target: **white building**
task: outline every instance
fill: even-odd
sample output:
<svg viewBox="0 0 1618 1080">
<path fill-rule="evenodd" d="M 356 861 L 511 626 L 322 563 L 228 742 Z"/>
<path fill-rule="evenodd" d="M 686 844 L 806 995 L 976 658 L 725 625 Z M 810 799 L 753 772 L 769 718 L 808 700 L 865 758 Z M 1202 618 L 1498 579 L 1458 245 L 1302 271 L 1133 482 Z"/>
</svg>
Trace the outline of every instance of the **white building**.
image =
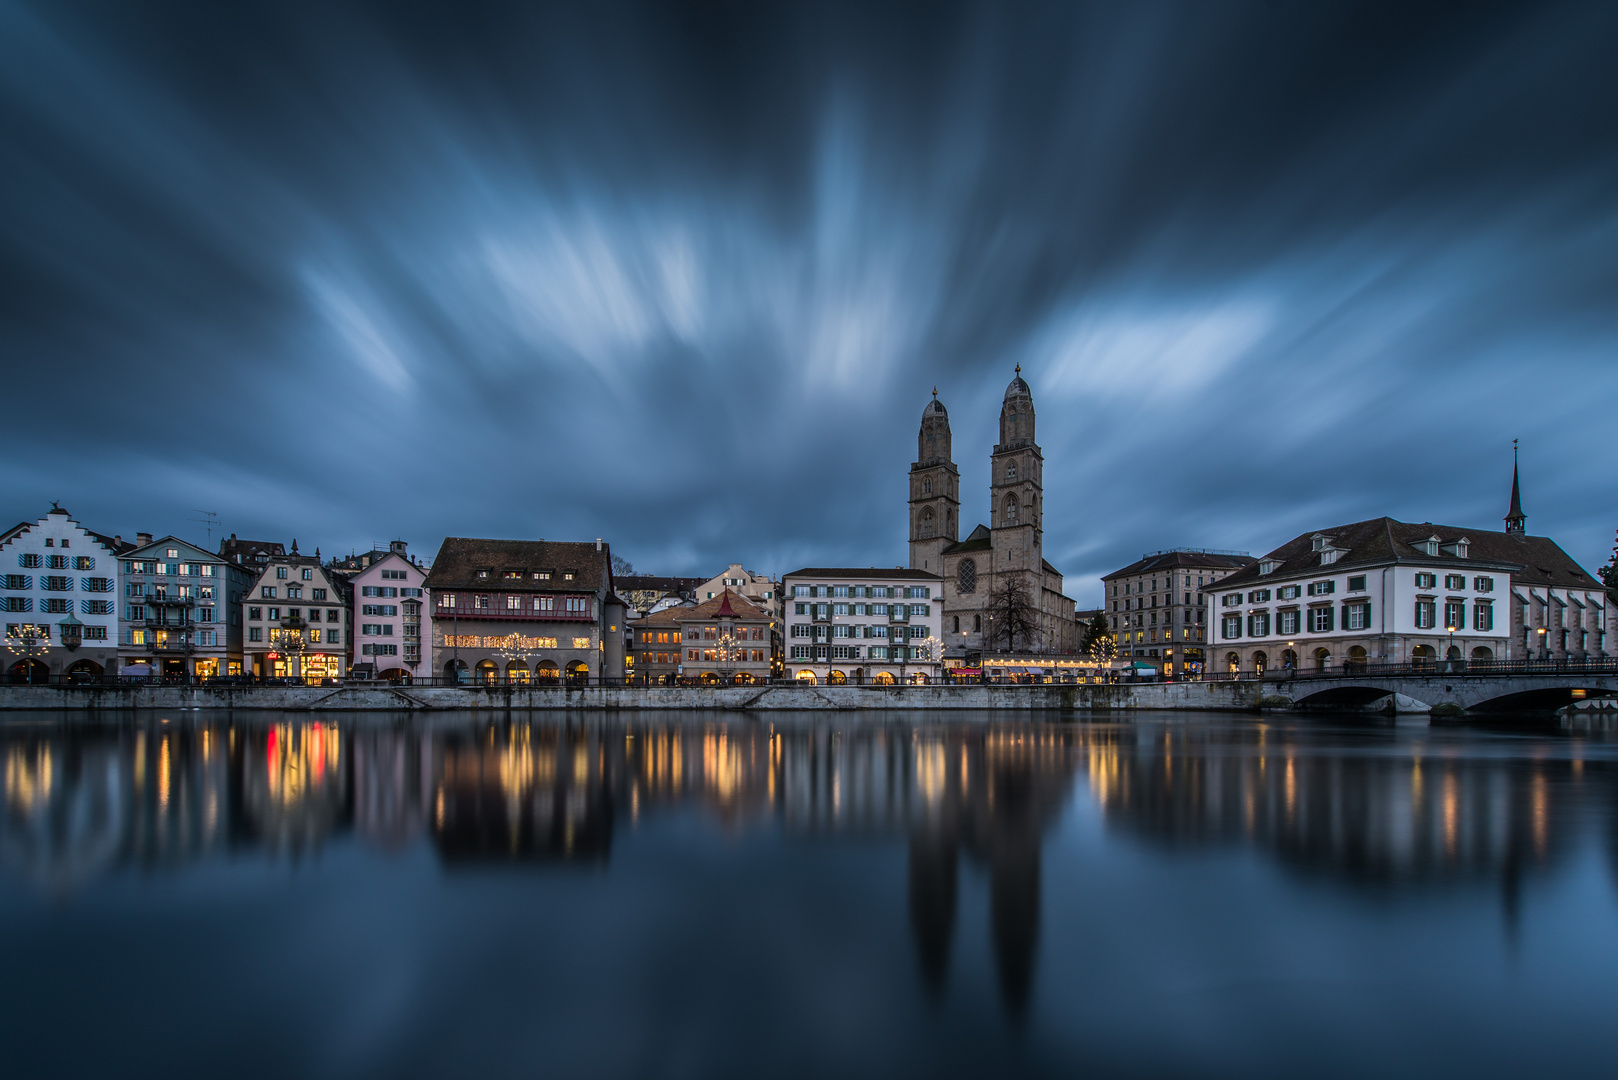
<svg viewBox="0 0 1618 1080">
<path fill-rule="evenodd" d="M 370 552 L 363 567 L 351 580 L 353 600 L 351 665 L 372 664 L 378 677 L 398 680 L 431 673 L 432 618 L 424 584 L 427 569 L 409 558 L 405 541 L 393 541 L 386 552 Z M 429 670 L 419 669 L 424 657 L 428 661 Z M 423 641 L 427 641 L 429 652 L 424 656 Z"/>
<path fill-rule="evenodd" d="M 776 617 L 782 615 L 781 600 L 782 584 L 766 575 L 761 575 L 745 569 L 740 563 L 731 564 L 720 574 L 698 585 L 695 590 L 695 599 L 699 604 L 720 597 L 726 589 L 741 595 L 753 605 Z"/>
<path fill-rule="evenodd" d="M 1601 585 L 1549 539 L 1379 518 L 1302 535 L 1217 583 L 1210 618 L 1209 671 L 1278 672 L 1290 667 L 1307 671 L 1379 663 L 1420 663 L 1440 660 L 1486 662 L 1542 656 L 1607 656 L 1606 601 Z M 1538 635 L 1535 619 L 1550 632 Z"/>
<path fill-rule="evenodd" d="M 7 670 L 12 681 L 29 681 L 47 674 L 99 677 L 115 665 L 117 637 L 118 556 L 133 545 L 85 529 L 63 509 L 56 507 L 35 523 L 22 522 L 0 535 L 0 563 L 4 566 L 0 602 L 3 607 Z"/>
<path fill-rule="evenodd" d="M 791 678 L 819 682 L 889 683 L 900 680 L 923 681 L 941 676 L 943 655 L 941 576 L 914 569 L 804 568 L 783 577 L 786 672 Z"/>
</svg>

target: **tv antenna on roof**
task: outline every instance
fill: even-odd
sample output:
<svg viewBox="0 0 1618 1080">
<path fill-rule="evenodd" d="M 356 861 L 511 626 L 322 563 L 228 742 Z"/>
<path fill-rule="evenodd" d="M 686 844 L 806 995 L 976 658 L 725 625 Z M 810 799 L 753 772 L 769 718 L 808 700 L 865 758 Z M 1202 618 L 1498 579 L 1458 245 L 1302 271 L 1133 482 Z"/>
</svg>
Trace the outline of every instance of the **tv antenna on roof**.
<svg viewBox="0 0 1618 1080">
<path fill-rule="evenodd" d="M 201 516 L 188 519 L 195 523 L 204 524 L 206 529 L 208 550 L 212 551 L 212 533 L 219 527 L 219 518 L 216 512 L 210 511 L 193 509 L 193 513 Z"/>
</svg>

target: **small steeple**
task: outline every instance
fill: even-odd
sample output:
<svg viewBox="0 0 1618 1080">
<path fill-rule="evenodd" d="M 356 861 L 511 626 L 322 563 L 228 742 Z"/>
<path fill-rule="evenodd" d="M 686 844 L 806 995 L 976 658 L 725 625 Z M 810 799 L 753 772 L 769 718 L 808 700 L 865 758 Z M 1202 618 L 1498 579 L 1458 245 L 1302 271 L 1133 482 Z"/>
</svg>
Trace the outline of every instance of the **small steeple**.
<svg viewBox="0 0 1618 1080">
<path fill-rule="evenodd" d="M 1517 461 L 1518 451 L 1518 440 L 1513 439 L 1513 453 L 1514 457 L 1512 489 L 1508 514 L 1504 519 L 1506 524 L 1505 531 L 1508 535 L 1526 535 L 1526 516 L 1521 507 L 1519 478 Z"/>
</svg>

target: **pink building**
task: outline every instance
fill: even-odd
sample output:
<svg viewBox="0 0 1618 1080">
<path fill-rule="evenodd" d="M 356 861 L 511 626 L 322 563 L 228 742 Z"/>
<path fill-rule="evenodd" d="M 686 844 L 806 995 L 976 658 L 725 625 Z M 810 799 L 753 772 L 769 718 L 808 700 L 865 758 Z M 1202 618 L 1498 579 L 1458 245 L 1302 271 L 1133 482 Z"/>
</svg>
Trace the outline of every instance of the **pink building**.
<svg viewBox="0 0 1618 1080">
<path fill-rule="evenodd" d="M 378 677 L 409 681 L 417 674 L 432 674 L 420 668 L 423 658 L 423 641 L 432 642 L 431 609 L 423 583 L 428 569 L 407 556 L 405 541 L 393 541 L 386 552 L 378 550 L 356 558 L 351 578 L 353 599 L 352 666 L 371 665 Z"/>
</svg>

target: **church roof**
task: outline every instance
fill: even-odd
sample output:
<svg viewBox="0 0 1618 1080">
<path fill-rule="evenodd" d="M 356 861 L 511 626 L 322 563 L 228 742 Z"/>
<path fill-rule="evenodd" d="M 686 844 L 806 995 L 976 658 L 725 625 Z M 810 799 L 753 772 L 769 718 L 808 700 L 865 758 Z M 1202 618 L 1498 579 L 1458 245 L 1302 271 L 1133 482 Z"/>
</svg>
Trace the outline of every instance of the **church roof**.
<svg viewBox="0 0 1618 1080">
<path fill-rule="evenodd" d="M 1031 391 L 1028 385 L 1020 375 L 1020 364 L 1016 366 L 1016 373 L 1008 386 L 1004 396 L 1008 399 L 1015 395 L 1031 397 Z"/>
<path fill-rule="evenodd" d="M 990 530 L 980 523 L 965 539 L 947 546 L 942 550 L 941 554 L 955 554 L 990 549 L 992 545 L 992 538 Z"/>
</svg>

